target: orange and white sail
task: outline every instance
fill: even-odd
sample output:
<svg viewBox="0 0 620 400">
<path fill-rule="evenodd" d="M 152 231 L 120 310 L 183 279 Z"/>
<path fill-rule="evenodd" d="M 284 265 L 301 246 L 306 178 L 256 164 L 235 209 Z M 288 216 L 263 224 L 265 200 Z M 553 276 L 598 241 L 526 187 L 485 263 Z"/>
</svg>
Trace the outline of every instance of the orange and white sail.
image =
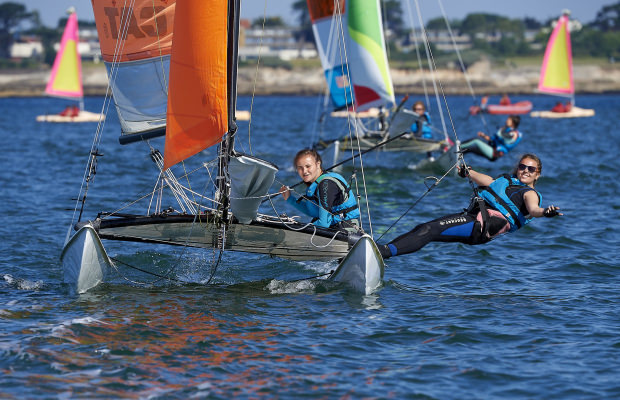
<svg viewBox="0 0 620 400">
<path fill-rule="evenodd" d="M 569 28 L 568 24 L 569 20 L 567 12 L 559 18 L 559 19 L 549 39 L 544 56 L 538 88 L 542 92 L 552 94 L 567 94 L 572 95 L 574 91 L 571 42 Z"/>
<path fill-rule="evenodd" d="M 77 16 L 75 12 L 72 12 L 69 17 L 62 36 L 59 50 L 56 56 L 48 83 L 45 90 L 46 94 L 53 96 L 79 99 L 83 97 L 81 61 L 78 51 L 78 45 L 79 41 Z"/>
<path fill-rule="evenodd" d="M 175 0 L 160 1 L 146 0 L 136 0 L 129 2 L 114 0 L 92 0 L 92 4 L 103 58 L 105 64 L 122 130 L 121 142 L 132 140 L 132 136 L 144 137 L 145 132 L 163 135 L 165 131 L 169 67 L 174 21 Z"/>
<path fill-rule="evenodd" d="M 170 83 L 167 112 L 167 126 L 164 159 L 164 170 L 169 167 L 219 142 L 228 129 L 227 78 L 227 48 L 228 3 L 223 1 L 184 0 L 177 2 L 175 14 L 174 41 L 170 62 Z"/>
</svg>

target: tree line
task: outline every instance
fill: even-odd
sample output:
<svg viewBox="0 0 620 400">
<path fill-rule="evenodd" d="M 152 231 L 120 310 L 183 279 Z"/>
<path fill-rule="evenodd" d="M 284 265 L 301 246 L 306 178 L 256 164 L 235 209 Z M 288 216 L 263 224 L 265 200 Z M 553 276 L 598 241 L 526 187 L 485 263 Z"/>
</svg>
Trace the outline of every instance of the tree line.
<svg viewBox="0 0 620 400">
<path fill-rule="evenodd" d="M 456 34 L 468 34 L 472 39 L 472 46 L 474 50 L 501 57 L 520 55 L 533 55 L 541 53 L 549 35 L 549 30 L 544 28 L 551 26 L 553 20 L 539 21 L 533 18 L 513 19 L 500 15 L 485 13 L 471 13 L 461 20 L 457 19 L 449 21 L 452 31 Z M 51 64 L 55 56 L 53 45 L 60 39 L 67 17 L 60 19 L 57 26 L 52 28 L 45 27 L 41 22 L 38 11 L 28 11 L 23 4 L 15 2 L 0 3 L 0 59 L 9 57 L 9 49 L 14 40 L 16 31 L 40 37 L 44 48 L 44 63 Z M 581 29 L 571 33 L 573 56 L 583 56 L 616 58 L 620 57 L 620 0 L 613 4 L 604 6 L 598 11 L 594 20 L 581 25 Z M 405 42 L 411 30 L 405 25 L 400 0 L 381 0 L 384 16 L 386 37 L 393 56 L 398 57 L 401 43 Z M 314 41 L 306 0 L 295 0 L 292 5 L 292 10 L 297 16 L 298 27 L 295 31 L 296 40 L 313 43 Z M 286 26 L 281 17 L 256 18 L 252 23 L 255 27 Z M 446 23 L 443 18 L 433 18 L 424 26 L 428 30 L 446 30 Z M 537 47 L 526 41 L 525 33 L 534 30 L 538 31 L 533 43 L 544 44 Z M 93 27 L 95 22 L 80 22 L 80 27 Z M 500 39 L 496 41 L 485 40 L 489 36 L 496 36 Z"/>
</svg>

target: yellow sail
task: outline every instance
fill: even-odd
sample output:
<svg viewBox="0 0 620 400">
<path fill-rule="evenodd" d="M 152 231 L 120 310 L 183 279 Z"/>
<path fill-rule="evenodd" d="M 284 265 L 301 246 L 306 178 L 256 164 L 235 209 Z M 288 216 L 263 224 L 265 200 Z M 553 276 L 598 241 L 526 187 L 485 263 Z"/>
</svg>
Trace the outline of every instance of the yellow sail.
<svg viewBox="0 0 620 400">
<path fill-rule="evenodd" d="M 79 98 L 83 97 L 82 79 L 81 70 L 81 61 L 79 56 L 77 47 L 79 42 L 78 35 L 78 26 L 76 13 L 74 11 L 69 17 L 61 40 L 60 47 L 54 62 L 49 80 L 45 90 L 47 94 L 54 96 L 75 98 Z"/>
<path fill-rule="evenodd" d="M 574 89 L 572 67 L 572 57 L 570 37 L 568 26 L 568 15 L 562 15 L 559 19 L 552 33 L 548 42 L 543 61 L 538 88 L 542 92 L 554 94 L 574 94 Z"/>
</svg>

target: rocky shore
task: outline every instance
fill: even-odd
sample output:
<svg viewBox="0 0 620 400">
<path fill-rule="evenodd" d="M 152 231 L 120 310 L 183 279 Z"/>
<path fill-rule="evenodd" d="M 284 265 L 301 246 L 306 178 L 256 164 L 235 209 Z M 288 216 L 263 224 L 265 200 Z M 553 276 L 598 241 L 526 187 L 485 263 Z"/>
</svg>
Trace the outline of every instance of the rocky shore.
<svg viewBox="0 0 620 400">
<path fill-rule="evenodd" d="M 260 95 L 284 94 L 289 95 L 306 95 L 324 92 L 325 84 L 323 73 L 320 69 L 280 69 L 247 67 L 239 69 L 238 91 L 241 96 L 253 93 Z M 489 62 L 479 62 L 469 67 L 467 75 L 476 94 L 528 94 L 533 92 L 538 83 L 539 67 L 492 68 Z M 620 91 L 620 67 L 611 64 L 607 66 L 589 65 L 576 65 L 573 72 L 577 93 L 603 93 Z M 43 93 L 50 70 L 24 71 L 0 71 L 0 97 L 38 96 Z M 408 70 L 392 69 L 392 76 L 396 94 L 414 94 L 423 93 L 424 83 L 431 84 L 428 72 L 423 73 L 417 70 Z M 107 87 L 107 78 L 104 66 L 87 66 L 82 73 L 85 95 L 104 95 Z M 456 70 L 438 70 L 436 76 L 447 94 L 471 94 L 463 74 Z"/>
</svg>

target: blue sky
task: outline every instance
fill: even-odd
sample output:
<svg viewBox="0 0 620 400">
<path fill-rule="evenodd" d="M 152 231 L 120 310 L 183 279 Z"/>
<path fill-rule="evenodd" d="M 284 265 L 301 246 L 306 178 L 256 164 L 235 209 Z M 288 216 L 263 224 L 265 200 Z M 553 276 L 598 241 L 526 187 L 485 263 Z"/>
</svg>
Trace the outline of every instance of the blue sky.
<svg viewBox="0 0 620 400">
<path fill-rule="evenodd" d="M 533 17 L 540 21 L 558 17 L 563 9 L 571 10 L 573 18 L 577 18 L 582 22 L 591 22 L 595 17 L 596 13 L 602 6 L 614 4 L 616 0 L 513 0 L 441 0 L 448 19 L 460 19 L 472 12 L 484 12 L 502 15 L 513 18 Z M 39 10 L 43 23 L 48 26 L 55 26 L 66 10 L 70 5 L 76 7 L 79 20 L 94 20 L 90 0 L 12 0 L 26 5 L 28 10 Z M 291 25 L 295 25 L 295 15 L 291 10 L 291 5 L 295 0 L 242 0 L 242 17 L 251 19 L 262 17 L 265 12 L 267 16 L 280 16 Z M 437 0 L 419 0 L 423 18 L 425 21 L 442 15 Z M 405 14 L 405 22 L 409 21 L 404 1 L 402 0 Z M 409 0 L 412 10 L 416 11 L 412 0 Z"/>
</svg>

